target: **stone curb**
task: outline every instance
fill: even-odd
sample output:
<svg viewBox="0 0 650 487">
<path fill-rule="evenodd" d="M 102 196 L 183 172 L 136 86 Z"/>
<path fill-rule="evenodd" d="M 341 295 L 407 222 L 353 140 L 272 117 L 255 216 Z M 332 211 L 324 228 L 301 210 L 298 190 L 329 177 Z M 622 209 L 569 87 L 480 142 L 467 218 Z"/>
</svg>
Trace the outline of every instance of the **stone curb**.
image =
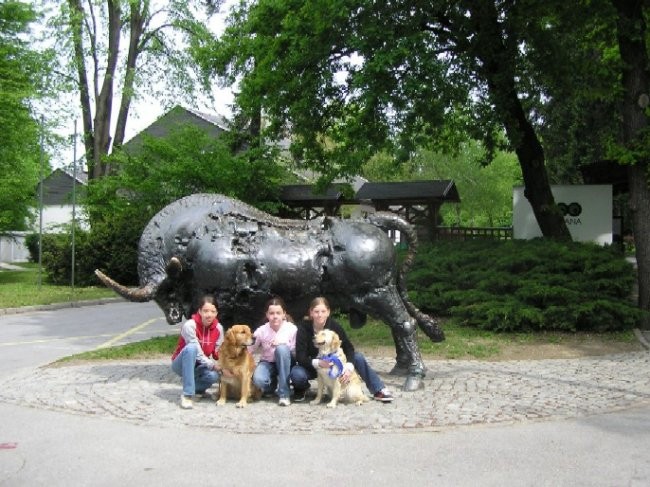
<svg viewBox="0 0 650 487">
<path fill-rule="evenodd" d="M 40 311 L 63 309 L 68 308 L 76 308 L 86 306 L 100 305 L 126 301 L 120 297 L 116 297 L 114 298 L 102 298 L 91 300 L 87 300 L 75 301 L 38 305 L 10 308 L 0 308 L 0 315 L 8 315 Z"/>
</svg>

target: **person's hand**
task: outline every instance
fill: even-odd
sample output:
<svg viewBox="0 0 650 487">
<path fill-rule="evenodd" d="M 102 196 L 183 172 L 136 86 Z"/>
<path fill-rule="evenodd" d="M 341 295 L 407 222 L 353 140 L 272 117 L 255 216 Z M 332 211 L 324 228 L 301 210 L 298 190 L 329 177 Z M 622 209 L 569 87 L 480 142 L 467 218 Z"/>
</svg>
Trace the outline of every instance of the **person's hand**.
<svg viewBox="0 0 650 487">
<path fill-rule="evenodd" d="M 223 369 L 222 368 L 221 373 L 223 377 L 232 378 L 234 377 L 234 375 L 232 371 L 228 369 Z"/>
<path fill-rule="evenodd" d="M 330 368 L 332 365 L 330 361 L 321 359 L 320 361 L 319 359 L 319 367 L 322 368 Z"/>
<path fill-rule="evenodd" d="M 345 369 L 344 369 L 343 373 L 340 375 L 339 380 L 342 384 L 346 384 L 350 381 L 351 373 L 349 370 Z"/>
</svg>

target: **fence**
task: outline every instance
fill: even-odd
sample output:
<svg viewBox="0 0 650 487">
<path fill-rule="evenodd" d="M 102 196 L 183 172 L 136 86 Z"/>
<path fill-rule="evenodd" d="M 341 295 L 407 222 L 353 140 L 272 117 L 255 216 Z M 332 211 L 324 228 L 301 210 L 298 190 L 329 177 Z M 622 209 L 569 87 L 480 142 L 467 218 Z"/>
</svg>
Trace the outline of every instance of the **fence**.
<svg viewBox="0 0 650 487">
<path fill-rule="evenodd" d="M 29 258 L 29 253 L 25 244 L 25 236 L 30 232 L 26 232 L 12 231 L 0 235 L 0 262 L 10 263 L 17 262 L 27 262 Z"/>
<path fill-rule="evenodd" d="M 504 240 L 509 240 L 513 238 L 513 231 L 512 227 L 448 227 L 438 226 L 436 230 L 435 238 L 441 240 L 462 240 L 481 239 Z"/>
</svg>

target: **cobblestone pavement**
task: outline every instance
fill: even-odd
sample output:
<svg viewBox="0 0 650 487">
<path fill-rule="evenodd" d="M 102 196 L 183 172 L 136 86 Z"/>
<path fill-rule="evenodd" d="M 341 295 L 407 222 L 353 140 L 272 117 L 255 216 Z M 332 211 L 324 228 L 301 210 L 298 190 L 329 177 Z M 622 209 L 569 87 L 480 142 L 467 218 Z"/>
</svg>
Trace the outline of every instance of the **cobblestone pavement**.
<svg viewBox="0 0 650 487">
<path fill-rule="evenodd" d="M 388 375 L 394 361 L 384 358 L 368 357 L 369 361 L 384 379 L 395 395 L 395 402 L 387 404 L 371 401 L 361 406 L 343 405 L 331 410 L 324 405 L 313 406 L 308 403 L 294 403 L 289 407 L 278 407 L 276 400 L 271 398 L 252 403 L 245 409 L 236 408 L 234 401 L 219 407 L 210 399 L 199 400 L 191 411 L 179 409 L 180 379 L 171 372 L 167 360 L 108 362 L 92 362 L 27 370 L 0 382 L 0 402 L 85 415 L 112 418 L 147 425 L 171 425 L 219 429 L 243 433 L 275 432 L 301 434 L 320 432 L 339 434 L 434 431 L 458 425 L 499 424 L 581 417 L 650 404 L 650 352 L 637 352 L 590 358 L 495 362 L 467 361 L 428 361 L 424 389 L 416 392 L 399 391 L 403 378 Z"/>
</svg>

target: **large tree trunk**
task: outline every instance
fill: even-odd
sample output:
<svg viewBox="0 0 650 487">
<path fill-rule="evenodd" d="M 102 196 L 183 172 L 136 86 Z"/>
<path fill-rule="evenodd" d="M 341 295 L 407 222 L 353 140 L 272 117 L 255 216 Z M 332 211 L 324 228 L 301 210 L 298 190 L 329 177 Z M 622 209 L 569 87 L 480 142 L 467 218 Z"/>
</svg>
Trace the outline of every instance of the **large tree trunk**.
<svg viewBox="0 0 650 487">
<path fill-rule="evenodd" d="M 70 19 L 74 51 L 74 61 L 78 76 L 79 86 L 80 101 L 82 112 L 83 134 L 83 139 L 85 151 L 85 155 L 88 165 L 90 175 L 92 167 L 91 163 L 94 159 L 94 147 L 93 126 L 89 88 L 84 55 L 85 52 L 83 43 L 82 26 L 85 14 L 82 6 L 80 0 L 69 0 L 70 15 Z"/>
<path fill-rule="evenodd" d="M 141 41 L 144 29 L 145 20 L 148 16 L 148 2 L 132 2 L 130 6 L 130 31 L 129 46 L 127 58 L 125 80 L 121 95 L 120 106 L 118 114 L 114 140 L 114 147 L 120 147 L 124 142 L 126 124 L 131 103 L 133 96 L 137 59 L 141 51 Z"/>
<path fill-rule="evenodd" d="M 122 24 L 120 0 L 107 0 L 109 23 L 108 59 L 101 90 L 96 101 L 95 111 L 93 165 L 93 169 L 89 174 L 89 178 L 100 178 L 107 173 L 106 164 L 104 160 L 110 149 L 111 140 L 110 136 L 114 85 L 116 81 L 115 76 L 119 52 L 120 37 Z"/>
<path fill-rule="evenodd" d="M 563 240 L 571 240 L 571 236 L 563 216 L 556 204 L 551 190 L 545 165 L 544 151 L 532 125 L 527 118 L 516 89 L 514 64 L 517 53 L 512 51 L 516 46 L 505 46 L 497 17 L 498 13 L 492 0 L 472 0 L 468 5 L 477 37 L 473 42 L 473 48 L 480 63 L 478 68 L 488 85 L 491 98 L 499 111 L 508 139 L 515 149 L 522 171 L 525 187 L 525 195 L 531 206 L 543 236 Z"/>
<path fill-rule="evenodd" d="M 618 13 L 617 24 L 617 33 L 621 57 L 623 61 L 622 80 L 624 92 L 623 119 L 623 137 L 626 147 L 642 155 L 628 170 L 629 192 L 635 239 L 639 294 L 638 303 L 641 309 L 650 312 L 650 189 L 648 185 L 649 165 L 648 148 L 643 138 L 648 126 L 648 119 L 645 113 L 650 102 L 649 86 L 650 76 L 648 70 L 648 55 L 645 44 L 647 33 L 643 10 L 644 0 L 611 0 Z M 641 324 L 642 329 L 650 330 L 650 318 L 646 315 Z"/>
</svg>

